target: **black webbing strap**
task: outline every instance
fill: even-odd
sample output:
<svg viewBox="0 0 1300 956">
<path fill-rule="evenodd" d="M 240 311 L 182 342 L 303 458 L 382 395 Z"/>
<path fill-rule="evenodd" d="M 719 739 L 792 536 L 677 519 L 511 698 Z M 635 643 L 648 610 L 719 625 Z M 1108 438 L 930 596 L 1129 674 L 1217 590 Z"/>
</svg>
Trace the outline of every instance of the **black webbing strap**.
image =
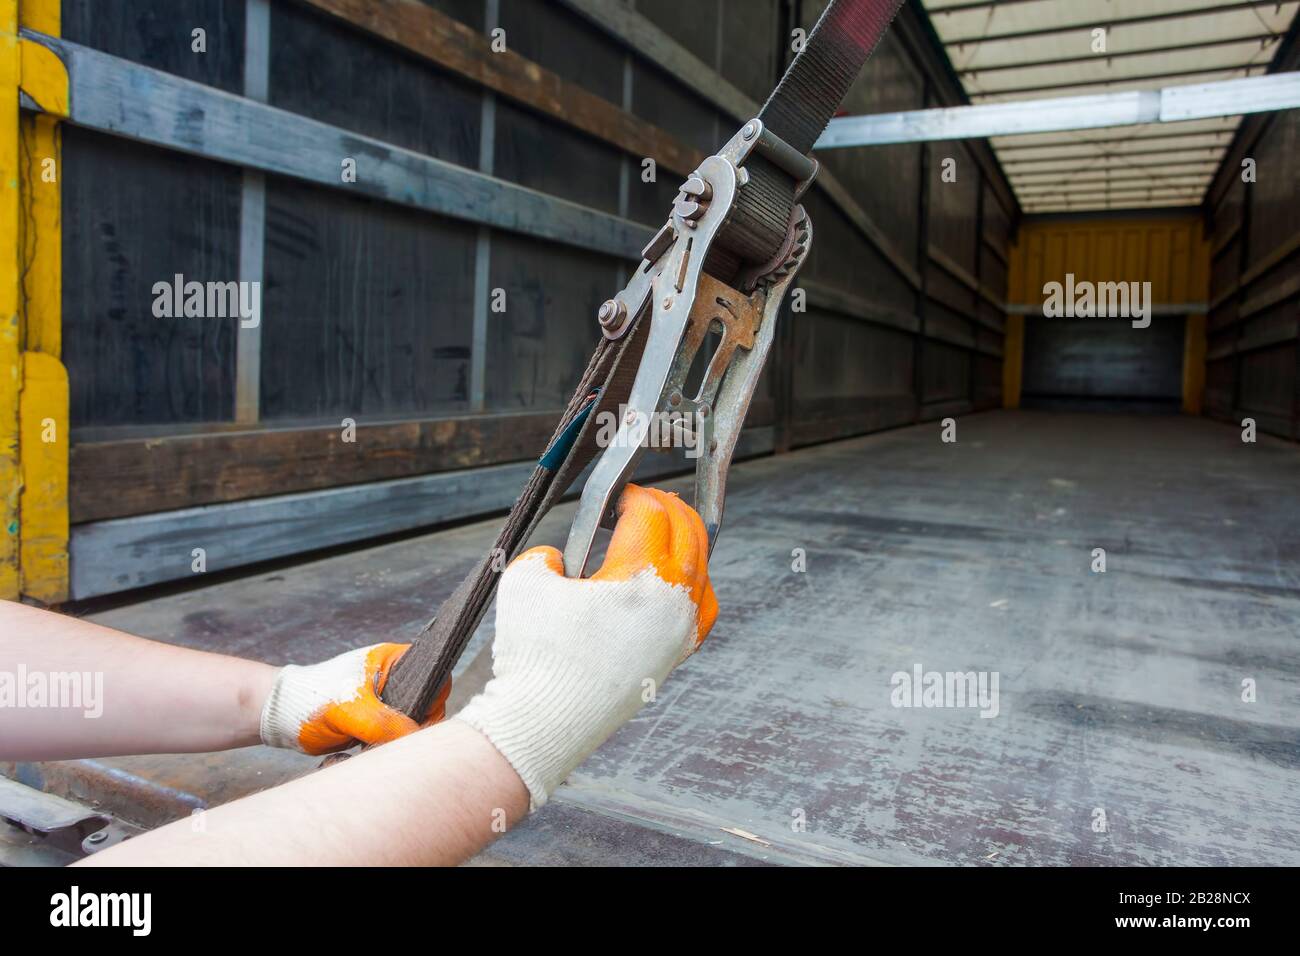
<svg viewBox="0 0 1300 956">
<path fill-rule="evenodd" d="M 764 125 L 801 153 L 809 153 L 847 94 L 865 62 L 877 45 L 902 4 L 903 0 L 853 0 L 849 2 L 834 2 L 826 8 L 802 50 L 798 53 L 759 114 Z"/>
<path fill-rule="evenodd" d="M 826 9 L 758 115 L 765 127 L 800 153 L 807 154 L 819 138 L 901 6 L 904 0 L 835 0 Z M 717 243 L 734 252 L 741 260 L 765 263 L 783 245 L 795 200 L 795 185 L 790 176 L 762 157 L 752 154 L 746 165 L 751 181 L 740 191 L 727 228 L 719 235 Z M 718 275 L 725 280 L 732 276 Z"/>
<path fill-rule="evenodd" d="M 428 711 L 489 606 L 502 566 L 520 552 L 537 524 L 597 454 L 596 435 L 604 412 L 617 413 L 630 395 L 648 330 L 648 318 L 638 321 L 620 340 L 601 339 L 548 445 L 549 454 L 538 464 L 513 506 L 491 550 L 441 606 L 437 614 L 394 667 L 382 694 L 384 702 L 420 720 Z M 802 153 L 810 151 L 904 0 L 832 0 L 758 117 L 768 129 Z M 737 197 L 730 222 L 714 243 L 722 247 L 709 263 L 727 263 L 729 272 L 744 263 L 765 263 L 782 247 L 794 207 L 796 184 L 786 172 L 753 153 L 745 165 L 751 179 Z M 573 439 L 566 455 L 555 443 Z"/>
</svg>

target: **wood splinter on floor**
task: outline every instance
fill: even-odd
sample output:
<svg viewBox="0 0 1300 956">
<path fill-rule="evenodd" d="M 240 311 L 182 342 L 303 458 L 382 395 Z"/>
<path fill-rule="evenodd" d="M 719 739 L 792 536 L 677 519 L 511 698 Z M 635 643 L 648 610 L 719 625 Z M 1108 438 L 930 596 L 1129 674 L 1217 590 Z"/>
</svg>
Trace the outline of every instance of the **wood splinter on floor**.
<svg viewBox="0 0 1300 956">
<path fill-rule="evenodd" d="M 724 832 L 731 834 L 761 845 L 765 847 L 772 847 L 771 843 L 761 838 L 754 834 L 739 828 L 729 828 L 725 827 L 720 829 Z"/>
</svg>

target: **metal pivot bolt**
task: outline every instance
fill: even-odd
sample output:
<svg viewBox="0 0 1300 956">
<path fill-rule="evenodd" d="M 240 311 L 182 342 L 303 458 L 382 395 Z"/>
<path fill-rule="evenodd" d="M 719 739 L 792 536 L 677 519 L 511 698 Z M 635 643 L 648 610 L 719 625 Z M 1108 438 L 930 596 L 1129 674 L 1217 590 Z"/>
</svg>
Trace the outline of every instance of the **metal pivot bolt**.
<svg viewBox="0 0 1300 956">
<path fill-rule="evenodd" d="M 618 326 L 626 318 L 627 309 L 624 303 L 616 299 L 609 299 L 604 302 L 598 311 L 598 321 L 601 327 L 607 329 Z"/>
<path fill-rule="evenodd" d="M 693 175 L 686 180 L 681 187 L 674 208 L 675 213 L 692 226 L 704 213 L 713 194 L 712 186 L 699 175 Z"/>
<path fill-rule="evenodd" d="M 746 140 L 752 140 L 757 133 L 757 125 L 751 121 L 744 126 L 742 130 L 742 137 Z"/>
</svg>

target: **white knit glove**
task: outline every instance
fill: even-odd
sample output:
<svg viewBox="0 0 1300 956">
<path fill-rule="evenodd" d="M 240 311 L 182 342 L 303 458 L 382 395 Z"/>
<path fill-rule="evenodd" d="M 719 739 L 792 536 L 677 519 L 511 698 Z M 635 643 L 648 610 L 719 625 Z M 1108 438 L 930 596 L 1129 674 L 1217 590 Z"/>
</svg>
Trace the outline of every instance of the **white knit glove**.
<svg viewBox="0 0 1300 956">
<path fill-rule="evenodd" d="M 386 706 L 379 698 L 393 665 L 405 652 L 410 644 L 384 643 L 352 650 L 319 664 L 305 666 L 289 665 L 280 670 L 261 713 L 260 732 L 264 744 L 318 755 L 345 749 L 358 743 L 383 744 L 418 729 L 419 725 L 405 714 Z M 450 681 L 430 709 L 426 722 L 435 722 L 443 717 Z"/>
<path fill-rule="evenodd" d="M 521 555 L 503 574 L 498 593 L 493 679 L 456 717 L 485 735 L 518 773 L 530 792 L 530 809 L 540 808 L 565 777 L 641 707 L 674 668 L 694 652 L 715 621 L 717 606 L 707 574 L 707 537 L 700 516 L 674 495 L 629 484 L 619 503 L 620 519 L 601 569 L 589 579 L 564 578 L 562 557 L 555 548 L 535 548 Z"/>
</svg>

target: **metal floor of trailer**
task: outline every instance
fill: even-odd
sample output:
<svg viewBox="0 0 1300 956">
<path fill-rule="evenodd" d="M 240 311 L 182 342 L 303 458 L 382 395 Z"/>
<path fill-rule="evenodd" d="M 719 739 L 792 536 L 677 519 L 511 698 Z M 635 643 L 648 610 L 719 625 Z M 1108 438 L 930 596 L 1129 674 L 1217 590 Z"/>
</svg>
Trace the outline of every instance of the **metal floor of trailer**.
<svg viewBox="0 0 1300 956">
<path fill-rule="evenodd" d="M 722 614 L 709 641 L 646 709 L 573 774 L 550 805 L 475 859 L 485 865 L 548 863 L 753 865 L 767 863 L 956 864 L 1300 864 L 1300 448 L 1266 436 L 1246 445 L 1236 427 L 1190 418 L 996 411 L 959 419 L 956 444 L 943 444 L 937 421 L 737 465 L 724 530 L 711 567 Z M 492 539 L 498 518 L 101 611 L 93 619 L 146 636 L 278 662 L 312 662 L 356 645 L 412 635 Z M 316 761 L 255 747 L 231 753 L 8 766 L 8 773 L 153 824 L 300 773 Z M 998 673 L 998 714 L 984 719 L 976 708 L 893 707 L 891 675 L 922 671 Z M 453 704 L 482 678 L 489 621 L 464 659 Z M 551 514 L 538 540 L 561 543 L 573 504 Z M 1106 573 L 1091 571 L 1096 547 L 1106 549 Z M 792 571 L 795 548 L 806 553 L 806 572 Z M 1255 701 L 1243 701 L 1244 681 L 1254 682 Z"/>
</svg>

